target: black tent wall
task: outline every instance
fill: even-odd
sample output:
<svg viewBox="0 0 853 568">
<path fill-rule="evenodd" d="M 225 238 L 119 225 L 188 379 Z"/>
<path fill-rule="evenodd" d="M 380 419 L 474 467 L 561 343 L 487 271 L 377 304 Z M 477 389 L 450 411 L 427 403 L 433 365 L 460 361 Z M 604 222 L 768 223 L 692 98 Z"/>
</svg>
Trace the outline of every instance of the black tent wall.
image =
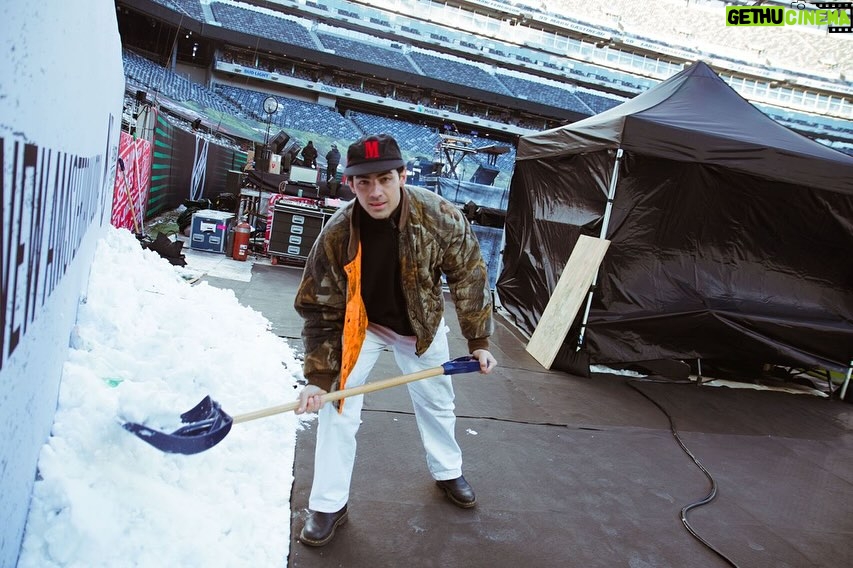
<svg viewBox="0 0 853 568">
<path fill-rule="evenodd" d="M 502 304 L 525 332 L 532 334 L 546 306 L 580 234 L 598 237 L 606 197 L 612 153 L 605 151 L 584 156 L 576 155 L 553 160 L 517 162 L 511 183 L 505 226 L 504 266 L 497 285 Z"/>
<path fill-rule="evenodd" d="M 607 237 L 612 243 L 602 265 L 585 336 L 585 348 L 593 363 L 618 364 L 659 359 L 705 359 L 750 367 L 767 363 L 845 369 L 853 343 L 853 265 L 847 260 L 853 248 L 853 200 L 850 196 L 766 180 L 706 165 L 624 154 Z M 517 165 L 507 219 L 504 270 L 497 285 L 502 302 L 524 330 L 532 334 L 579 235 L 599 236 L 613 154 L 605 150 L 542 164 L 529 162 Z M 568 348 L 577 341 L 577 321 L 566 340 Z"/>
</svg>

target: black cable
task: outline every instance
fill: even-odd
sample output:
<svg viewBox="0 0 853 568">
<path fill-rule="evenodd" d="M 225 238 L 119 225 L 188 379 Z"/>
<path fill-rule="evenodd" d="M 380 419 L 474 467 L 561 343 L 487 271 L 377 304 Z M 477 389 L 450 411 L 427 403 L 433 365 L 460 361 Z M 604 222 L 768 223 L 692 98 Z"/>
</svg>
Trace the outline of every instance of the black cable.
<svg viewBox="0 0 853 568">
<path fill-rule="evenodd" d="M 710 482 L 711 488 L 708 494 L 703 498 L 687 505 L 682 508 L 680 517 L 683 525 L 690 534 L 705 546 L 734 568 L 739 568 L 736 563 L 702 537 L 690 524 L 687 518 L 688 511 L 711 502 L 716 498 L 718 484 L 710 473 L 687 447 L 678 433 L 673 418 L 667 410 L 650 396 L 632 383 L 639 382 L 647 382 L 667 384 L 683 384 L 696 385 L 691 380 L 680 381 L 645 379 L 631 379 L 627 384 L 662 411 L 669 421 L 671 433 L 683 451 L 689 456 Z"/>
<path fill-rule="evenodd" d="M 491 421 L 505 423 L 509 423 L 542 426 L 551 426 L 565 428 L 569 425 L 562 423 L 522 420 L 517 420 L 480 415 L 476 416 L 470 415 L 456 414 L 456 419 L 465 419 Z M 394 414 L 415 417 L 414 412 L 405 410 L 373 409 L 364 408 L 362 412 L 372 412 L 388 414 Z M 582 430 L 600 430 L 595 428 L 578 428 Z"/>
</svg>

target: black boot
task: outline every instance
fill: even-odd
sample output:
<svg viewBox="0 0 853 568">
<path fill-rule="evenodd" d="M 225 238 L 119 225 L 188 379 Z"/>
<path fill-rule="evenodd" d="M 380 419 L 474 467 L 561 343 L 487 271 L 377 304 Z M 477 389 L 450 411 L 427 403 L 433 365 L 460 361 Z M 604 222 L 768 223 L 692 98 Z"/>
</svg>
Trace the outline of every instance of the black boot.
<svg viewBox="0 0 853 568">
<path fill-rule="evenodd" d="M 302 530 L 299 539 L 303 544 L 316 547 L 323 546 L 329 542 L 333 538 L 336 528 L 347 521 L 347 506 L 345 506 L 337 512 L 333 513 L 327 513 L 308 510 L 308 517 Z"/>
<path fill-rule="evenodd" d="M 472 488 L 462 475 L 456 479 L 436 481 L 436 484 L 443 490 L 450 501 L 461 508 L 470 508 L 475 506 L 476 502 L 475 494 Z"/>
</svg>

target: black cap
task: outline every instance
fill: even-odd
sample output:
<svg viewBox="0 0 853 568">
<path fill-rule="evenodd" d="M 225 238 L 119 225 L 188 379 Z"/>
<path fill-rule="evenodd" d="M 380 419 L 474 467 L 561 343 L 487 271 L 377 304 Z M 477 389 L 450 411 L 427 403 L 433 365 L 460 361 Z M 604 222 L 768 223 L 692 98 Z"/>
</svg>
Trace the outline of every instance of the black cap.
<svg viewBox="0 0 853 568">
<path fill-rule="evenodd" d="M 347 154 L 347 162 L 343 174 L 347 176 L 352 176 L 383 172 L 400 168 L 405 166 L 399 147 L 395 139 L 387 134 L 380 134 L 363 137 L 349 146 Z"/>
</svg>

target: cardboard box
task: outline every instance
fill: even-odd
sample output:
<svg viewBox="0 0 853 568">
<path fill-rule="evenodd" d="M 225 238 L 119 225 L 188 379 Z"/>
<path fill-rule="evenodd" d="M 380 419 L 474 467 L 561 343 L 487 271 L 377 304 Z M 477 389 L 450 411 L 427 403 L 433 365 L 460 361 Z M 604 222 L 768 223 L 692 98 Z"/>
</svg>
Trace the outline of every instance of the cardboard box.
<svg viewBox="0 0 853 568">
<path fill-rule="evenodd" d="M 225 244 L 229 225 L 234 217 L 233 213 L 206 209 L 193 213 L 190 236 L 190 249 L 218 253 L 225 253 Z"/>
</svg>

